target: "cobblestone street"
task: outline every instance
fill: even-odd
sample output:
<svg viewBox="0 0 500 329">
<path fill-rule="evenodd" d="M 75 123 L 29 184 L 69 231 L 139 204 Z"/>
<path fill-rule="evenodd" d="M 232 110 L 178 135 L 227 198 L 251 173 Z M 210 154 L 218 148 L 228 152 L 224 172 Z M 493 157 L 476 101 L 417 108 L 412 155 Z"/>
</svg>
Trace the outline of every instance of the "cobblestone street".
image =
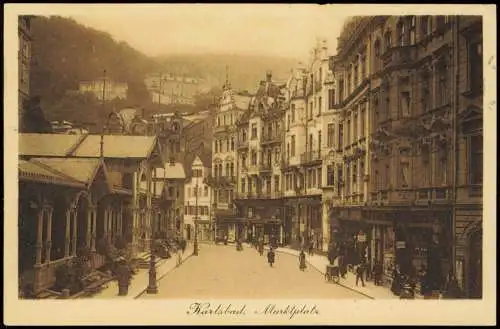
<svg viewBox="0 0 500 329">
<path fill-rule="evenodd" d="M 272 268 L 268 265 L 266 256 L 260 256 L 256 250 L 246 246 L 242 252 L 237 252 L 235 246 L 211 245 L 201 245 L 199 255 L 191 257 L 180 267 L 172 271 L 158 282 L 159 293 L 155 295 L 144 294 L 140 298 L 146 299 L 157 298 L 276 298 L 291 298 L 366 299 L 363 295 L 334 284 L 326 283 L 323 276 L 316 269 L 309 267 L 302 273 L 298 268 L 298 258 L 291 255 L 276 253 L 276 263 Z"/>
</svg>

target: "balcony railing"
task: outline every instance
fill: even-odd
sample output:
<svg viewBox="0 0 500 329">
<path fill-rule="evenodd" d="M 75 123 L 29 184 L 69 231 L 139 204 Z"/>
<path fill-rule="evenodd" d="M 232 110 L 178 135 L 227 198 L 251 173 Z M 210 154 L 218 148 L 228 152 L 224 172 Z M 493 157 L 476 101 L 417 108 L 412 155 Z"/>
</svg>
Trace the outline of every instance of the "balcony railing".
<svg viewBox="0 0 500 329">
<path fill-rule="evenodd" d="M 408 46 L 400 46 L 394 47 L 388 50 L 387 53 L 383 55 L 384 68 L 394 67 L 398 66 L 411 64 L 417 60 L 417 49 L 413 44 Z"/>
<path fill-rule="evenodd" d="M 264 192 L 260 192 L 253 191 L 249 192 L 240 192 L 236 193 L 236 198 L 239 199 L 247 199 L 251 200 L 260 199 L 277 199 L 283 197 L 283 193 L 282 191 Z"/>
<path fill-rule="evenodd" d="M 272 164 L 271 162 L 267 162 L 265 163 L 261 163 L 259 166 L 259 171 L 263 172 L 267 172 L 272 171 Z"/>
<path fill-rule="evenodd" d="M 248 140 L 244 140 L 246 141 L 238 141 L 237 146 L 238 149 L 241 149 L 248 148 L 249 144 Z"/>
<path fill-rule="evenodd" d="M 423 205 L 431 203 L 446 203 L 451 201 L 451 192 L 450 188 L 446 187 L 440 188 L 420 188 L 416 190 L 415 195 L 415 203 Z"/>
<path fill-rule="evenodd" d="M 267 143 L 280 142 L 281 140 L 282 135 L 281 132 L 275 132 L 270 134 L 268 133 L 263 134 L 261 139 L 261 143 Z"/>
<path fill-rule="evenodd" d="M 307 152 L 301 154 L 301 163 L 304 164 L 319 161 L 321 161 L 321 152 L 318 150 L 315 150 Z"/>
<path fill-rule="evenodd" d="M 224 185 L 231 185 L 236 183 L 236 176 L 216 176 L 215 178 L 214 176 L 214 181 L 217 186 Z"/>
</svg>

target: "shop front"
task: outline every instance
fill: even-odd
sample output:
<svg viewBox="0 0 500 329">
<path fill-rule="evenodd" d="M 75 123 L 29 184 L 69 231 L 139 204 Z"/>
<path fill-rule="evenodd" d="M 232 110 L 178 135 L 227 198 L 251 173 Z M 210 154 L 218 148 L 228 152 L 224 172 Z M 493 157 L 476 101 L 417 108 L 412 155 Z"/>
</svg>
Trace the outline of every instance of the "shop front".
<svg viewBox="0 0 500 329">
<path fill-rule="evenodd" d="M 402 274 L 406 274 L 414 277 L 420 269 L 426 269 L 434 289 L 440 289 L 446 281 L 446 274 L 451 269 L 450 265 L 451 237 L 450 227 L 451 221 L 450 212 L 446 210 L 434 210 L 412 208 L 408 209 L 386 209 L 379 211 L 373 211 L 371 218 L 372 228 L 371 259 L 382 261 L 383 270 L 389 283 L 392 279 L 393 269 L 397 266 Z"/>
</svg>

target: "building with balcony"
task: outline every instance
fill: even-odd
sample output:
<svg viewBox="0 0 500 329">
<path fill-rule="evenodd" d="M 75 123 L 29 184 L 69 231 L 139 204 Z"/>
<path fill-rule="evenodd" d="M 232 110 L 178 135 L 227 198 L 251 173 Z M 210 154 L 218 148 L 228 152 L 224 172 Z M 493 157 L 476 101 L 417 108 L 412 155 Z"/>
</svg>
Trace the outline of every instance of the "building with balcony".
<svg viewBox="0 0 500 329">
<path fill-rule="evenodd" d="M 285 112 L 285 120 L 284 151 L 282 165 L 285 209 L 284 214 L 286 241 L 290 245 L 312 244 L 316 250 L 326 250 L 329 241 L 328 236 L 328 230 L 324 229 L 324 223 L 328 219 L 323 214 L 322 193 L 323 177 L 324 139 L 322 135 L 324 130 L 324 116 L 329 105 L 327 101 L 332 89 L 328 50 L 325 42 L 321 42 L 312 50 L 310 63 L 307 68 L 302 67 L 295 70 L 288 82 L 289 104 Z"/>
<path fill-rule="evenodd" d="M 238 214 L 244 219 L 245 224 L 240 225 L 238 237 L 246 240 L 263 239 L 267 243 L 273 240 L 282 244 L 284 237 L 282 213 L 283 209 L 283 195 L 281 175 L 282 145 L 284 137 L 284 126 L 283 121 L 287 100 L 285 85 L 278 85 L 272 81 L 272 73 L 268 72 L 265 80 L 261 81 L 255 96 L 251 100 L 249 108 L 241 115 L 236 124 L 237 130 L 237 169 L 236 184 L 237 188 L 234 200 Z"/>
<path fill-rule="evenodd" d="M 196 156 L 191 167 L 191 177 L 185 182 L 184 193 L 185 197 L 184 202 L 184 238 L 189 241 L 193 241 L 196 232 L 195 225 L 198 225 L 197 235 L 198 241 L 207 241 L 213 239 L 212 207 L 213 203 L 212 189 L 207 184 L 206 178 L 211 174 L 210 169 L 211 163 L 210 158 L 204 158 L 204 162 L 199 156 Z"/>
<path fill-rule="evenodd" d="M 213 190 L 213 206 L 216 223 L 216 238 L 224 238 L 226 235 L 231 242 L 238 238 L 242 219 L 237 216 L 233 203 L 236 186 L 237 164 L 237 134 L 236 123 L 238 119 L 243 113 L 247 111 L 250 105 L 251 96 L 236 93 L 231 87 L 228 80 L 223 88 L 222 97 L 214 115 L 212 141 L 213 145 L 212 150 L 212 174 L 208 179 L 209 184 Z"/>
<path fill-rule="evenodd" d="M 397 264 L 405 274 L 426 265 L 436 289 L 442 288 L 452 272 L 468 296 L 479 296 L 481 289 L 476 283 L 480 272 L 482 221 L 481 217 L 482 157 L 482 91 L 482 69 L 481 50 L 482 34 L 480 17 L 444 16 L 378 16 L 354 18 L 346 25 L 339 39 L 337 54 L 332 61 L 336 87 L 336 104 L 333 109 L 341 116 L 337 125 L 338 143 L 331 151 L 340 151 L 343 160 L 332 179 L 337 188 L 337 198 L 330 201 L 330 224 L 338 227 L 335 238 L 340 245 L 353 249 L 355 258 L 365 257 L 382 262 L 386 272 Z"/>
</svg>

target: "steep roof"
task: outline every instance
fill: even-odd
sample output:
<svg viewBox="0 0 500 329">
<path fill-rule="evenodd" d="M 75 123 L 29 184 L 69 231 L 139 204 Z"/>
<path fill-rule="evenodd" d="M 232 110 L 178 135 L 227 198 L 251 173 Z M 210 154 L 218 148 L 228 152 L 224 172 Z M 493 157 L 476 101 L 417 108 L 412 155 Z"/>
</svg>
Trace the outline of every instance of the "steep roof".
<svg viewBox="0 0 500 329">
<path fill-rule="evenodd" d="M 148 158 L 156 144 L 156 136 L 139 136 L 117 135 L 104 135 L 104 158 Z M 88 135 L 70 156 L 79 157 L 100 157 L 100 149 L 101 135 Z"/>
<path fill-rule="evenodd" d="M 29 156 L 55 156 L 64 157 L 80 140 L 87 135 L 54 134 L 21 133 L 19 136 L 19 154 Z"/>
<path fill-rule="evenodd" d="M 20 159 L 18 164 L 19 176 L 20 181 L 28 181 L 44 183 L 50 183 L 58 185 L 62 185 L 81 188 L 85 187 L 85 184 L 69 177 L 67 177 L 56 171 L 39 164 L 40 163 Z"/>
<path fill-rule="evenodd" d="M 64 175 L 82 183 L 89 185 L 91 184 L 98 170 L 103 164 L 100 159 L 76 158 L 33 158 L 29 161 L 43 167 L 50 168 Z"/>
<path fill-rule="evenodd" d="M 159 179 L 163 178 L 168 179 L 185 179 L 186 177 L 183 165 L 179 162 L 176 162 L 172 165 L 169 163 L 166 164 L 164 168 L 156 168 L 156 177 Z"/>
</svg>

